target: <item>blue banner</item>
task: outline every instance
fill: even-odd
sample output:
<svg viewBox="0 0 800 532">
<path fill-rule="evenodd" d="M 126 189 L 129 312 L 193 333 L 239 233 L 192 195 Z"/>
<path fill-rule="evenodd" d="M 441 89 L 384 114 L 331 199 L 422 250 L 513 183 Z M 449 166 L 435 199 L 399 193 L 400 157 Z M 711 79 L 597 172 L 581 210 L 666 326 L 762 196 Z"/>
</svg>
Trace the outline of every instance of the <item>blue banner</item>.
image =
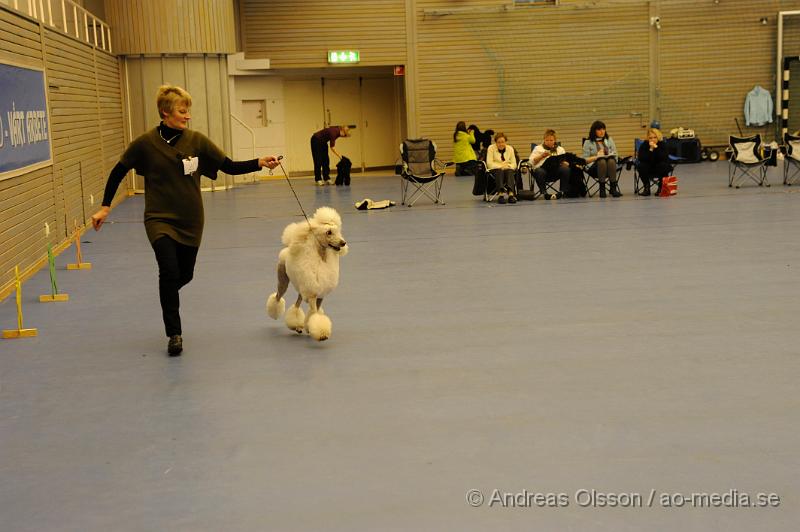
<svg viewBox="0 0 800 532">
<path fill-rule="evenodd" d="M 0 63 L 0 179 L 11 177 L 50 163 L 51 159 L 50 124 L 47 110 L 44 71 Z"/>
</svg>

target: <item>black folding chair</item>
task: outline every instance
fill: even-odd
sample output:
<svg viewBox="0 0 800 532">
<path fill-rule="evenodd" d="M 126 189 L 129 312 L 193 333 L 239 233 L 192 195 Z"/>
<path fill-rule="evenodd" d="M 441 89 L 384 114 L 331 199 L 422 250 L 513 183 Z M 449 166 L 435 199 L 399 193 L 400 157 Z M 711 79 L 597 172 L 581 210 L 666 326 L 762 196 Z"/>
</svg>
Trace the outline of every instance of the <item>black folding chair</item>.
<svg viewBox="0 0 800 532">
<path fill-rule="evenodd" d="M 784 136 L 784 166 L 783 185 L 790 186 L 795 183 L 800 179 L 800 137 L 786 133 Z"/>
<path fill-rule="evenodd" d="M 398 170 L 401 177 L 401 204 L 406 204 L 410 207 L 424 194 L 436 204 L 444 204 L 441 193 L 446 167 L 452 164 L 443 162 L 436 158 L 436 146 L 434 142 L 428 139 L 407 139 L 400 146 L 402 164 Z"/>
<path fill-rule="evenodd" d="M 770 186 L 767 177 L 767 165 L 770 159 L 762 157 L 761 148 L 762 142 L 760 134 L 749 137 L 743 137 L 729 136 L 729 143 L 732 151 L 729 161 L 729 187 L 740 188 L 742 182 L 746 179 L 750 179 L 760 186 Z"/>
</svg>

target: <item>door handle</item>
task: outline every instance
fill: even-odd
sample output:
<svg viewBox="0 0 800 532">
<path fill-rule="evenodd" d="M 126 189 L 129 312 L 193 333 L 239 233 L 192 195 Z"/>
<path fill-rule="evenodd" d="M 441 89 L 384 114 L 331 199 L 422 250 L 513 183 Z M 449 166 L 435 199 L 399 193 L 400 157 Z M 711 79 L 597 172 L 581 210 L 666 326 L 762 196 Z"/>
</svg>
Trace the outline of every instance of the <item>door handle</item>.
<svg viewBox="0 0 800 532">
<path fill-rule="evenodd" d="M 327 109 L 327 118 L 328 126 L 331 126 L 331 114 L 330 109 Z"/>
</svg>

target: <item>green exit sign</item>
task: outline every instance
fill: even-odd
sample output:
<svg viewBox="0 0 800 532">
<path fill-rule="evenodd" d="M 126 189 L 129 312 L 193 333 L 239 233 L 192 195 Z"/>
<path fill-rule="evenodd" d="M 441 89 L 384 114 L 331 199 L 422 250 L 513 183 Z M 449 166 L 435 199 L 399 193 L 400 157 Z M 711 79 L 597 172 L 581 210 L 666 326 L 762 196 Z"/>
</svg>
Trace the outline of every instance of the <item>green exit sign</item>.
<svg viewBox="0 0 800 532">
<path fill-rule="evenodd" d="M 328 50 L 328 64 L 336 64 L 359 63 L 360 59 L 360 54 L 358 50 Z"/>
</svg>

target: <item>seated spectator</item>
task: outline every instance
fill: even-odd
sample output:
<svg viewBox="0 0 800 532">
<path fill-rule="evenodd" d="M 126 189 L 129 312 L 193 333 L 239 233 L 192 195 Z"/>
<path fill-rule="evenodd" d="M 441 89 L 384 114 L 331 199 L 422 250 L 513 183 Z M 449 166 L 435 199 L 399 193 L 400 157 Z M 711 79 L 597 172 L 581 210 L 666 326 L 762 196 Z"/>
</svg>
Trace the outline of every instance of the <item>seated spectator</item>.
<svg viewBox="0 0 800 532">
<path fill-rule="evenodd" d="M 660 193 L 662 180 L 666 176 L 670 174 L 672 167 L 669 161 L 669 155 L 667 146 L 659 129 L 653 128 L 649 128 L 647 134 L 647 140 L 640 145 L 637 155 L 638 163 L 638 171 L 643 187 L 642 196 L 650 196 L 651 181 L 657 179 L 658 181 L 658 190 L 656 194 Z"/>
<path fill-rule="evenodd" d="M 552 156 L 564 155 L 566 153 L 565 149 L 557 144 L 556 131 L 549 129 L 544 132 L 544 138 L 542 144 L 536 146 L 530 155 L 529 160 L 533 167 L 533 175 L 540 192 L 546 200 L 559 199 L 563 196 L 561 191 L 548 195 L 546 183 L 559 181 L 559 189 L 563 190 L 570 176 L 569 162 L 563 159 L 550 169 L 550 165 L 545 165 L 546 160 Z"/>
<path fill-rule="evenodd" d="M 474 130 L 467 128 L 464 121 L 460 121 L 457 125 L 453 137 L 454 141 L 453 146 L 453 160 L 455 164 L 455 175 L 459 176 L 474 175 L 477 162 L 476 154 L 472 146 L 475 142 L 475 137 Z"/>
<path fill-rule="evenodd" d="M 517 160 L 513 148 L 507 144 L 507 139 L 504 133 L 500 132 L 494 135 L 494 143 L 487 149 L 486 160 L 487 168 L 494 178 L 498 195 L 498 203 L 501 204 L 517 202 L 515 195 L 515 176 L 517 165 Z M 506 194 L 508 198 L 506 201 Z"/>
<path fill-rule="evenodd" d="M 614 198 L 622 196 L 617 183 L 617 151 L 613 139 L 607 133 L 605 124 L 598 120 L 591 125 L 588 139 L 583 144 L 583 157 L 590 165 L 588 170 L 590 175 L 598 179 L 601 199 L 606 197 L 605 183 L 609 181 L 609 191 Z"/>
</svg>

